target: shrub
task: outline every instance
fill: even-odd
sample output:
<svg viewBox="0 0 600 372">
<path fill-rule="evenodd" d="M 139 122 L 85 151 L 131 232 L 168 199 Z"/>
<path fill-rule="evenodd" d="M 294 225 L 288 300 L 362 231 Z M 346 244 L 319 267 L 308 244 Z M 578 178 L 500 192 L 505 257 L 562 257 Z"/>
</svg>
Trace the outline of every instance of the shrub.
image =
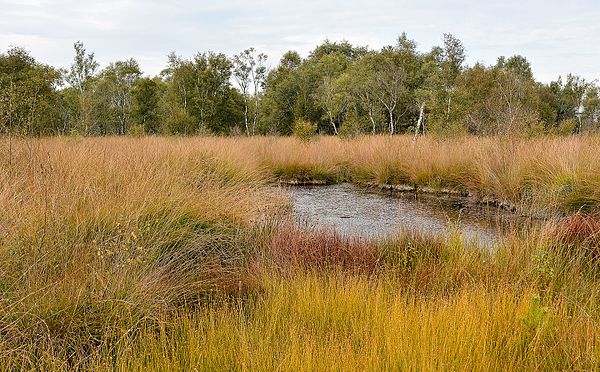
<svg viewBox="0 0 600 372">
<path fill-rule="evenodd" d="M 145 134 L 145 130 L 143 124 L 136 124 L 131 127 L 128 132 L 129 134 L 130 135 L 134 137 L 143 137 Z"/>
<path fill-rule="evenodd" d="M 578 212 L 557 222 L 550 222 L 546 228 L 546 232 L 548 241 L 552 242 L 555 247 L 561 248 L 563 253 L 575 253 L 582 254 L 589 259 L 596 260 L 600 258 L 600 215 L 588 215 Z"/>
<path fill-rule="evenodd" d="M 558 127 L 554 128 L 553 133 L 559 135 L 570 135 L 574 133 L 575 133 L 577 126 L 577 121 L 572 118 L 570 119 L 563 120 L 559 123 Z"/>
<path fill-rule="evenodd" d="M 192 134 L 195 130 L 195 126 L 194 119 L 185 109 L 174 107 L 169 109 L 167 116 L 165 120 L 165 124 L 166 132 L 170 134 L 185 134 L 183 135 Z"/>
<path fill-rule="evenodd" d="M 314 124 L 304 120 L 297 120 L 294 124 L 293 129 L 293 133 L 295 137 L 304 142 L 309 142 L 316 133 L 317 128 L 316 124 Z"/>
<path fill-rule="evenodd" d="M 360 238 L 341 235 L 337 231 L 324 228 L 316 230 L 298 228 L 293 223 L 285 224 L 273 234 L 269 248 L 270 255 L 277 267 L 283 270 L 290 268 L 299 268 L 307 270 L 322 270 L 339 269 L 350 272 L 370 274 L 376 271 L 379 267 L 380 254 L 375 246 Z"/>
<path fill-rule="evenodd" d="M 339 134 L 341 138 L 347 139 L 351 139 L 365 132 L 365 124 L 361 122 L 357 114 L 353 112 L 347 116 L 344 121 L 342 126 L 340 127 Z"/>
</svg>

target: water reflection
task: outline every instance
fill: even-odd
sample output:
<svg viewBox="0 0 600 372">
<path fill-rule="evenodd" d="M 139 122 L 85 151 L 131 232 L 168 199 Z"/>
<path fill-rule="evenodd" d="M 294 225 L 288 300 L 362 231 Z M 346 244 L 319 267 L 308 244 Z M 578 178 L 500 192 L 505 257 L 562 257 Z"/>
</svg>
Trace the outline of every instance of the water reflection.
<svg viewBox="0 0 600 372">
<path fill-rule="evenodd" d="M 473 206 L 461 198 L 439 197 L 424 195 L 417 197 L 413 194 L 392 195 L 361 188 L 350 184 L 310 187 L 289 187 L 285 189 L 292 200 L 294 215 L 299 222 L 307 222 L 314 226 L 326 226 L 335 228 L 338 232 L 349 235 L 356 235 L 366 238 L 380 237 L 396 233 L 402 229 L 411 229 L 420 230 L 427 234 L 450 236 L 452 231 L 457 232 L 466 239 L 474 240 L 482 246 L 491 247 L 498 243 L 506 229 L 510 229 L 515 222 L 514 216 L 494 208 L 485 209 Z"/>
</svg>

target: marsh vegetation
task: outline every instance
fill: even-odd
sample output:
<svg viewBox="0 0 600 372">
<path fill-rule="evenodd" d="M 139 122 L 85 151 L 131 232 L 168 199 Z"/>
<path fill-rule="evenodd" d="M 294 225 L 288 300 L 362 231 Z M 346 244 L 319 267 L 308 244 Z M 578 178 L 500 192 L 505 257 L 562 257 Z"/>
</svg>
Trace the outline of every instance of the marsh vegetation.
<svg viewBox="0 0 600 372">
<path fill-rule="evenodd" d="M 450 139 L 374 136 L 345 140 L 335 137 L 317 137 L 307 141 L 277 137 L 228 138 L 208 137 L 1 138 L 0 143 L 0 351 L 1 369 L 63 370 L 80 369 L 113 370 L 317 370 L 330 369 L 357 370 L 407 369 L 414 370 L 594 370 L 600 367 L 600 218 L 597 213 L 600 200 L 600 138 L 591 135 L 532 139 L 463 137 Z M 495 250 L 482 250 L 457 234 L 447 238 L 411 231 L 370 239 L 341 234 L 328 228 L 309 228 L 289 218 L 289 198 L 271 184 L 292 179 L 322 179 L 330 183 L 405 184 L 438 189 L 466 190 L 476 198 L 507 201 L 526 213 L 543 215 L 546 220 L 531 231 L 507 233 Z"/>
</svg>

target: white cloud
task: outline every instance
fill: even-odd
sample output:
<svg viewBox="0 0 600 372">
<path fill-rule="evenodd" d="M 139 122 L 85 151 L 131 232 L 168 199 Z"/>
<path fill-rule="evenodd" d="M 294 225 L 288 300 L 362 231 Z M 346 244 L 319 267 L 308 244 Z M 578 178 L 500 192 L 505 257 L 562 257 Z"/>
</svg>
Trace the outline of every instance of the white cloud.
<svg viewBox="0 0 600 372">
<path fill-rule="evenodd" d="M 346 39 L 351 42 L 376 48 L 394 43 L 398 34 L 405 30 L 425 50 L 439 43 L 443 32 L 450 32 L 464 41 L 469 55 L 469 64 L 480 60 L 491 65 L 499 55 L 523 54 L 531 60 L 536 78 L 547 81 L 567 72 L 577 72 L 588 78 L 600 77 L 600 45 L 596 41 L 600 36 L 600 9 L 594 0 L 572 0 L 568 2 L 556 0 L 506 0 L 502 2 L 491 2 L 418 0 L 331 0 L 284 1 L 266 0 L 195 1 L 191 0 L 166 1 L 120 0 L 99 1 L 81 0 L 0 0 L 0 49 L 5 49 L 10 45 L 23 45 L 39 60 L 58 66 L 67 66 L 71 63 L 73 41 L 82 40 L 104 65 L 113 60 L 135 57 L 148 73 L 155 74 L 161 70 L 170 51 L 189 57 L 199 51 L 213 50 L 233 54 L 252 45 L 270 54 L 272 66 L 286 50 L 295 49 L 305 55 L 326 37 L 332 40 Z"/>
</svg>

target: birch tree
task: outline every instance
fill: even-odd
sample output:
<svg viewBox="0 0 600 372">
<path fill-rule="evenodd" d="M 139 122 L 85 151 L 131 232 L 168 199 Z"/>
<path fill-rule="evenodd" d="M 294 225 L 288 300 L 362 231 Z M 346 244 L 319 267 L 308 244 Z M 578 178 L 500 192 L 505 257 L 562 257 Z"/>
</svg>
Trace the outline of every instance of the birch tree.
<svg viewBox="0 0 600 372">
<path fill-rule="evenodd" d="M 443 57 L 441 65 L 441 71 L 443 86 L 446 92 L 447 97 L 446 114 L 446 120 L 450 120 L 452 100 L 454 95 L 456 78 L 459 76 L 462 71 L 464 61 L 466 57 L 464 47 L 461 41 L 450 34 L 443 34 Z"/>
<path fill-rule="evenodd" d="M 398 118 L 394 115 L 402 99 L 407 95 L 408 91 L 406 85 L 406 74 L 404 68 L 395 64 L 393 60 L 390 56 L 381 55 L 376 64 L 377 69 L 373 75 L 373 90 L 378 100 L 384 107 L 388 117 L 388 127 L 389 135 L 395 134 L 396 121 Z"/>
<path fill-rule="evenodd" d="M 66 81 L 75 89 L 78 95 L 78 127 L 88 135 L 93 119 L 93 112 L 92 81 L 100 64 L 95 60 L 94 53 L 88 53 L 80 40 L 74 44 L 75 54 L 74 61 L 70 68 L 69 72 L 66 77 Z"/>
<path fill-rule="evenodd" d="M 244 124 L 247 135 L 255 135 L 259 112 L 260 98 L 259 93 L 264 86 L 267 75 L 267 69 L 265 65 L 267 59 L 267 55 L 262 53 L 256 54 L 255 48 L 250 48 L 233 57 L 233 75 L 242 93 L 244 101 Z M 251 87 L 253 89 L 252 93 L 253 111 L 252 126 L 249 125 L 249 111 L 250 91 Z"/>
<path fill-rule="evenodd" d="M 327 120 L 332 127 L 334 135 L 339 135 L 339 124 L 341 115 L 344 113 L 347 103 L 343 98 L 342 94 L 339 91 L 333 78 L 326 76 L 317 91 L 317 101 L 324 110 Z"/>
<path fill-rule="evenodd" d="M 376 86 L 374 82 L 373 75 L 375 69 L 372 55 L 362 58 L 354 63 L 340 78 L 342 84 L 346 93 L 347 99 L 357 112 L 362 112 L 366 115 L 371 128 L 371 134 L 376 134 L 379 126 L 381 113 L 380 102 L 377 95 Z"/>
<path fill-rule="evenodd" d="M 110 64 L 101 72 L 100 76 L 102 83 L 106 84 L 106 92 L 110 108 L 114 111 L 117 119 L 117 133 L 121 135 L 127 134 L 131 112 L 132 98 L 132 91 L 135 84 L 142 74 L 138 64 L 133 58 L 125 61 L 118 61 Z"/>
</svg>

